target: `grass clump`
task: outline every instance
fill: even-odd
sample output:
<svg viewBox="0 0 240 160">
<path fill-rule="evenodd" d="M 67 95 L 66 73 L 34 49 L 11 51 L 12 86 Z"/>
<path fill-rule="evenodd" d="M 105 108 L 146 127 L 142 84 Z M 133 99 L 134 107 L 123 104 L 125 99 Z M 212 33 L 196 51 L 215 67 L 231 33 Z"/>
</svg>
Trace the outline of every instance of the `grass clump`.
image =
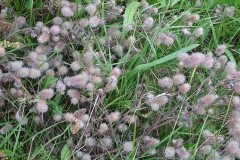
<svg viewBox="0 0 240 160">
<path fill-rule="evenodd" d="M 92 1 L 64 0 L 46 1 L 42 0 L 14 1 L 1 1 L 0 26 L 0 92 L 0 158 L 17 159 L 80 159 L 84 160 L 99 159 L 213 159 L 211 160 L 240 158 L 239 137 L 240 75 L 238 59 L 239 48 L 238 33 L 239 12 L 237 3 L 232 4 L 228 2 L 199 0 L 193 1 L 163 1 L 159 2 L 142 0 L 141 2 L 133 1 Z"/>
</svg>

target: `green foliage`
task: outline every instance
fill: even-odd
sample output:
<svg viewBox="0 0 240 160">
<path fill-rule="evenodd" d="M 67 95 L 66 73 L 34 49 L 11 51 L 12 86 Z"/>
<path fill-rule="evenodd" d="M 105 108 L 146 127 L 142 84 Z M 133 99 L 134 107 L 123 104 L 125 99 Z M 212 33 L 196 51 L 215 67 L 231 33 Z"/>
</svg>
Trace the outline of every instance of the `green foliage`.
<svg viewBox="0 0 240 160">
<path fill-rule="evenodd" d="M 66 145 L 65 144 L 61 151 L 61 160 L 65 160 L 69 159 L 70 155 L 71 157 L 71 152 L 70 148 Z"/>
<path fill-rule="evenodd" d="M 41 85 L 41 89 L 45 89 L 48 88 L 48 87 L 56 82 L 57 82 L 58 78 L 56 78 L 53 76 L 44 76 L 43 78 L 42 76 Z"/>
</svg>

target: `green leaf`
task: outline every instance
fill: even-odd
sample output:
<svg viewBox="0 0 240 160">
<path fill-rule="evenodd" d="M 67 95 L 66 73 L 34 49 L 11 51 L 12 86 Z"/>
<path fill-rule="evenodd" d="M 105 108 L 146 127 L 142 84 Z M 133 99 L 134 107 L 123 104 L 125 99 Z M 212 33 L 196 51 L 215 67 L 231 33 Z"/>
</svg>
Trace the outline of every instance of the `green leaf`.
<svg viewBox="0 0 240 160">
<path fill-rule="evenodd" d="M 62 95 L 58 92 L 57 92 L 54 99 L 52 99 L 54 100 L 49 102 L 51 106 L 53 109 L 53 113 L 58 114 L 63 112 L 62 109 L 62 107 L 60 103 L 62 99 Z"/>
<path fill-rule="evenodd" d="M 163 8 L 167 6 L 167 4 L 166 0 L 162 0 L 161 2 L 161 6 L 159 7 Z"/>
<path fill-rule="evenodd" d="M 192 45 L 191 45 L 187 47 L 183 48 L 168 55 L 152 62 L 144 64 L 139 65 L 135 67 L 132 71 L 128 73 L 128 76 L 129 78 L 142 71 L 144 71 L 150 69 L 150 68 L 155 66 L 169 61 L 175 58 L 176 58 L 176 56 L 180 53 L 188 52 L 189 51 L 199 46 L 199 44 L 194 44 Z"/>
<path fill-rule="evenodd" d="M 133 19 L 138 7 L 140 6 L 140 3 L 135 1 L 133 2 L 131 2 L 127 7 L 124 14 L 123 27 L 122 34 L 122 39 L 124 39 L 127 33 L 127 30 L 123 29 L 125 28 L 124 26 L 131 25 L 133 21 Z"/>
<path fill-rule="evenodd" d="M 27 9 L 32 9 L 33 7 L 33 0 L 29 0 L 25 3 L 27 4 L 25 5 Z"/>
<path fill-rule="evenodd" d="M 41 89 L 45 89 L 49 87 L 51 85 L 55 83 L 55 82 L 59 79 L 54 77 L 54 76 L 45 76 L 42 78 Z"/>
<path fill-rule="evenodd" d="M 228 57 L 230 60 L 232 62 L 236 65 L 237 64 L 233 55 L 228 48 L 227 50 L 226 48 L 225 52 Z"/>
<path fill-rule="evenodd" d="M 64 145 L 64 146 L 61 151 L 61 160 L 68 160 L 68 159 L 71 155 L 71 151 L 67 145 Z"/>
<path fill-rule="evenodd" d="M 9 157 L 13 156 L 13 152 L 9 150 L 5 149 L 1 150 L 0 151 L 1 154 L 2 152 L 5 156 Z"/>
<path fill-rule="evenodd" d="M 181 1 L 179 0 L 172 0 L 171 3 L 170 7 L 171 6 L 174 6 L 175 5 L 179 2 Z"/>
</svg>

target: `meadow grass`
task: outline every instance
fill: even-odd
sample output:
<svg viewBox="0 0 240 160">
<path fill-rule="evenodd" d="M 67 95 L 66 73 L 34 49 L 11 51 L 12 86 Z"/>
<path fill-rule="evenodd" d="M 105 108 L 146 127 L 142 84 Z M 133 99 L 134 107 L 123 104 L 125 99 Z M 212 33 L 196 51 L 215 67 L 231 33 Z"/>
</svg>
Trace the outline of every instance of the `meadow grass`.
<svg viewBox="0 0 240 160">
<path fill-rule="evenodd" d="M 115 151 L 110 150 L 105 153 L 105 159 L 165 159 L 162 149 L 171 144 L 172 139 L 183 138 L 185 147 L 192 152 L 190 159 L 196 159 L 197 152 L 201 146 L 203 139 L 202 134 L 205 129 L 211 129 L 217 135 L 225 135 L 226 139 L 230 136 L 227 131 L 227 118 L 231 109 L 230 105 L 218 114 L 210 115 L 200 118 L 196 118 L 193 125 L 190 129 L 183 126 L 177 125 L 182 116 L 183 107 L 171 103 L 157 112 L 146 112 L 146 114 L 139 111 L 145 100 L 144 95 L 151 91 L 157 92 L 160 90 L 156 79 L 164 77 L 161 75 L 171 75 L 177 66 L 176 56 L 180 53 L 185 52 L 214 50 L 220 44 L 226 44 L 228 48 L 225 53 L 231 61 L 240 67 L 239 59 L 240 47 L 239 39 L 240 31 L 239 27 L 240 21 L 239 0 L 221 0 L 217 1 L 213 0 L 203 0 L 201 8 L 195 7 L 195 2 L 186 0 L 164 0 L 160 1 L 154 0 L 149 0 L 150 4 L 159 9 L 158 13 L 152 17 L 160 21 L 169 20 L 164 27 L 160 27 L 153 32 L 172 31 L 177 37 L 175 43 L 170 47 L 153 45 L 151 35 L 147 32 L 141 32 L 136 28 L 141 28 L 142 24 L 138 23 L 133 33 L 139 43 L 140 52 L 129 58 L 131 49 L 134 45 L 129 45 L 129 51 L 117 61 L 112 60 L 113 55 L 110 49 L 102 46 L 99 42 L 98 37 L 93 37 L 98 50 L 105 53 L 102 59 L 95 56 L 98 66 L 102 69 L 103 75 L 109 75 L 114 65 L 121 68 L 122 73 L 116 90 L 108 94 L 104 100 L 103 107 L 95 112 L 94 105 L 91 105 L 90 111 L 102 118 L 109 111 L 119 110 L 123 116 L 128 111 L 135 113 L 141 120 L 141 127 L 134 125 L 130 127 L 130 131 L 128 135 L 123 134 L 116 138 L 116 148 L 122 148 L 125 137 L 131 137 L 135 148 L 124 158 L 120 149 Z M 9 159 L 27 159 L 31 160 L 38 159 L 69 159 L 67 158 L 76 159 L 75 154 L 77 150 L 73 151 L 66 146 L 67 143 L 73 136 L 70 131 L 70 124 L 62 122 L 52 123 L 52 119 L 47 119 L 42 126 L 36 125 L 31 114 L 26 115 L 29 119 L 28 124 L 24 126 L 17 123 L 12 117 L 11 111 L 2 110 L 0 113 L 0 127 L 8 123 L 14 124 L 14 128 L 8 133 L 0 136 L 0 150 L 6 154 Z M 22 16 L 26 17 L 28 26 L 32 27 L 39 21 L 49 24 L 54 15 L 61 15 L 59 11 L 55 10 L 56 13 L 44 12 L 42 8 L 54 5 L 51 1 L 37 0 L 7 0 L 0 2 L 12 10 L 11 14 L 6 18 L 11 22 L 15 16 Z M 183 37 L 181 31 L 183 26 L 176 21 L 182 17 L 178 16 L 176 20 L 171 17 L 178 14 L 183 11 L 188 11 L 199 14 L 201 18 L 193 27 L 197 28 L 199 26 L 204 27 L 204 35 L 196 41 Z M 124 40 L 128 32 L 122 27 L 137 20 L 141 21 L 141 14 L 145 11 L 139 8 L 139 3 L 125 0 L 117 3 L 126 5 L 124 18 L 113 24 L 122 30 L 121 37 Z M 160 143 L 152 148 L 156 148 L 160 149 L 155 158 L 149 156 L 150 150 L 139 156 L 137 152 L 139 149 L 137 138 L 148 133 L 151 124 L 156 121 L 160 127 L 151 132 L 156 138 L 160 139 Z M 75 111 L 76 107 L 66 102 L 69 97 L 59 95 L 51 100 L 49 107 L 56 112 L 71 112 Z M 218 5 L 224 5 L 235 6 L 235 13 L 234 17 L 229 17 L 217 22 L 213 16 L 214 8 Z M 22 82 L 24 86 L 28 86 L 28 90 L 34 90 L 38 92 L 47 87 L 54 79 L 42 77 L 38 81 L 34 82 L 26 80 Z M 197 73 L 193 70 L 185 73 L 189 78 L 189 83 L 193 85 L 203 81 L 205 75 L 209 72 L 204 69 L 198 69 Z M 20 34 L 18 38 L 24 47 L 33 49 L 38 44 L 31 37 Z M 25 101 L 16 101 L 8 95 L 7 103 L 12 110 L 20 110 L 24 111 Z M 107 24 L 101 27 L 101 32 L 97 35 L 106 36 L 108 28 L 113 26 Z M 10 59 L 22 59 L 24 53 L 12 50 L 14 54 Z M 104 17 L 105 3 L 103 0 L 99 9 L 102 17 Z M 85 13 L 78 12 L 72 20 L 80 19 Z M 67 46 L 74 50 L 78 50 L 77 44 L 73 43 Z M 78 4 L 87 4 L 91 1 L 74 0 Z M 189 95 L 188 99 L 195 101 L 196 97 Z M 58 53 L 53 53 L 47 60 L 49 60 Z M 113 137 L 117 133 L 112 133 Z M 172 123 L 171 119 L 175 119 Z"/>
</svg>

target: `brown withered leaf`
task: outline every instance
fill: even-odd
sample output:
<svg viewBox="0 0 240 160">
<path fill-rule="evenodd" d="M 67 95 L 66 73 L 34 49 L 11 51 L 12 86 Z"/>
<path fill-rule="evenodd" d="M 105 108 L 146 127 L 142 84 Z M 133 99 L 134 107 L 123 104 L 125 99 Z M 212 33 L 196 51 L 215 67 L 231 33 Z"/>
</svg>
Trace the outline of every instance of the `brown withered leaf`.
<svg viewBox="0 0 240 160">
<path fill-rule="evenodd" d="M 0 20 L 0 29 L 6 32 L 10 32 L 13 27 L 13 24 L 5 21 L 4 20 Z"/>
<path fill-rule="evenodd" d="M 83 116 L 86 112 L 86 109 L 84 108 L 80 109 L 79 109 L 74 112 L 74 116 L 76 119 L 80 119 L 82 115 Z"/>
<path fill-rule="evenodd" d="M 8 159 L 5 154 L 1 151 L 0 152 L 0 160 L 8 160 Z"/>
<path fill-rule="evenodd" d="M 79 131 L 80 127 L 80 121 L 76 121 L 72 123 L 70 129 L 71 133 L 74 134 L 75 134 Z"/>
</svg>

